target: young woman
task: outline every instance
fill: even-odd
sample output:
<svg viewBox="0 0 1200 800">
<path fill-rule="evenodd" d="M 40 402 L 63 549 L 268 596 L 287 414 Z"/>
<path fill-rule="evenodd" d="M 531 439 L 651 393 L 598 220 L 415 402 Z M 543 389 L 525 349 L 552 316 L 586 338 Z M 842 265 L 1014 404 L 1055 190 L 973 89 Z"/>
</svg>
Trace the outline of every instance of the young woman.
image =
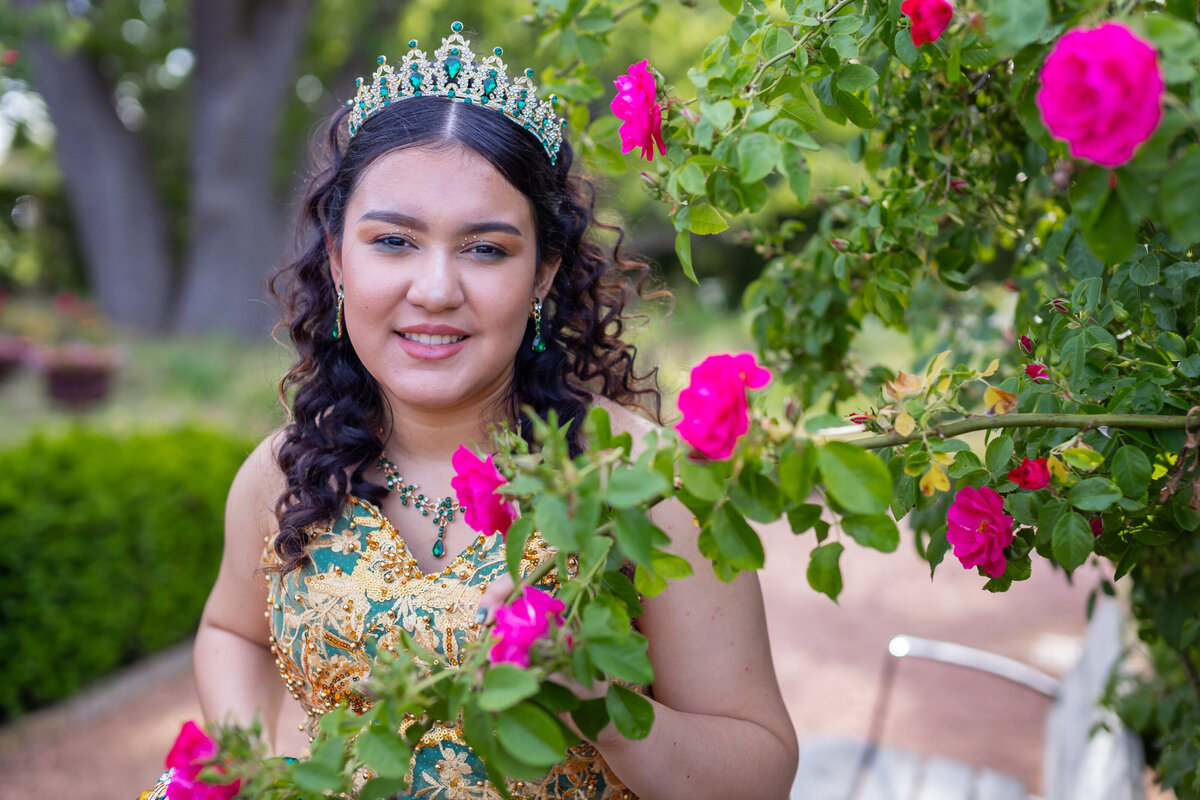
<svg viewBox="0 0 1200 800">
<path fill-rule="evenodd" d="M 329 127 L 329 164 L 312 182 L 299 228 L 304 253 L 277 278 L 298 360 L 280 385 L 290 402 L 290 422 L 256 449 L 236 476 L 227 502 L 225 554 L 195 642 L 195 664 L 204 716 L 247 723 L 258 714 L 278 754 L 303 755 L 321 712 L 344 701 L 361 710 L 368 702 L 359 690 L 378 648 L 389 648 L 401 628 L 453 661 L 459 645 L 476 637 L 507 589 L 501 537 L 478 538 L 453 511 L 451 454 L 460 446 L 488 448 L 490 424 L 508 422 L 530 436 L 522 405 L 578 423 L 593 403 L 609 408 L 616 427 L 639 435 L 653 424 L 629 409 L 646 407 L 657 417 L 658 392 L 634 376 L 634 348 L 620 339 L 623 307 L 632 290 L 616 273 L 645 270 L 614 251 L 610 259 L 590 238 L 595 222 L 585 182 L 571 174 L 572 156 L 553 103 L 538 99 L 527 77 L 507 77 L 499 53 L 477 61 L 456 25 L 431 58 L 415 47 L 395 71 L 386 62 Z M 514 795 L 526 797 L 784 798 L 796 764 L 796 741 L 772 668 L 759 584 L 753 573 L 722 584 L 697 550 L 693 517 L 674 500 L 655 509 L 655 519 L 696 571 L 646 602 L 636 625 L 650 642 L 655 723 L 645 740 L 625 740 L 611 726 L 538 783 L 511 784 Z M 412 797 L 497 797 L 452 723 L 426 733 L 414 761 Z"/>
</svg>

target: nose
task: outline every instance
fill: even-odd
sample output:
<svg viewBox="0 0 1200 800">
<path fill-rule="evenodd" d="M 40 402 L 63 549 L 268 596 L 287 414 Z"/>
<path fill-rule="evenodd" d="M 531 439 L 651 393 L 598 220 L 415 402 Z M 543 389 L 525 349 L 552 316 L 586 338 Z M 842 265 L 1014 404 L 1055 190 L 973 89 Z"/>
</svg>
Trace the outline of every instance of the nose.
<svg viewBox="0 0 1200 800">
<path fill-rule="evenodd" d="M 453 309 L 461 305 L 465 300 L 460 271 L 452 254 L 441 248 L 431 248 L 427 253 L 427 257 L 412 265 L 413 271 L 406 299 L 413 305 L 432 313 Z"/>
</svg>

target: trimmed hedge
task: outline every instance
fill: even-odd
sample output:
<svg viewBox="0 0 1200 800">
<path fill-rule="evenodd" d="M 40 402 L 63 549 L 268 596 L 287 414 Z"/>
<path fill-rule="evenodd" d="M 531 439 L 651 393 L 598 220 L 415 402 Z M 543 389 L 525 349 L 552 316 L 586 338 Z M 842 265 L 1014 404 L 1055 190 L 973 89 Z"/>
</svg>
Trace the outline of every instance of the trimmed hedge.
<svg viewBox="0 0 1200 800">
<path fill-rule="evenodd" d="M 255 444 L 246 440 L 196 429 L 123 435 L 76 429 L 64 434 L 36 435 L 18 447 L 0 451 L 0 720 L 66 697 L 98 677 L 193 633 L 216 573 L 222 549 L 224 503 L 233 475 Z"/>
</svg>

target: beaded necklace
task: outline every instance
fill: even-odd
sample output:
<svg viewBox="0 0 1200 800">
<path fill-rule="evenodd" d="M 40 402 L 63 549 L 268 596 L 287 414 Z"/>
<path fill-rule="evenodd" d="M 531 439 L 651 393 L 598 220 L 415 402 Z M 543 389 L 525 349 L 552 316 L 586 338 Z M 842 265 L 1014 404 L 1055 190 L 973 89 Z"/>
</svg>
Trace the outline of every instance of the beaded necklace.
<svg viewBox="0 0 1200 800">
<path fill-rule="evenodd" d="M 397 490 L 402 506 L 412 506 L 421 512 L 422 516 L 433 516 L 433 521 L 438 527 L 438 536 L 432 548 L 433 557 L 440 558 L 445 555 L 444 536 L 447 524 L 453 522 L 456 513 L 464 510 L 462 506 L 455 503 L 452 497 L 448 496 L 435 503 L 433 499 L 419 493 L 419 486 L 415 484 L 405 484 L 399 473 L 398 467 L 382 454 L 376 466 L 384 473 L 388 490 Z"/>
</svg>

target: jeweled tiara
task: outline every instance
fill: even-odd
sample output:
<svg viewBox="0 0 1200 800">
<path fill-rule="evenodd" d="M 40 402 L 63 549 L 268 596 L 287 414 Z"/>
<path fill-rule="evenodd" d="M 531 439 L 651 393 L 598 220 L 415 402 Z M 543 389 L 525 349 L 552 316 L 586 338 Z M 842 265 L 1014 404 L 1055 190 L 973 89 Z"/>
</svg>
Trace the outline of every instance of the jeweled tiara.
<svg viewBox="0 0 1200 800">
<path fill-rule="evenodd" d="M 452 34 L 443 39 L 431 62 L 419 48 L 417 40 L 409 40 L 409 50 L 397 71 L 381 55 L 378 59 L 379 66 L 369 82 L 356 78 L 357 95 L 346 105 L 352 109 L 349 118 L 349 135 L 352 139 L 365 121 L 388 105 L 413 97 L 424 96 L 444 97 L 498 111 L 532 132 L 539 139 L 553 164 L 560 149 L 565 121 L 554 112 L 558 97 L 551 94 L 547 100 L 540 100 L 531 79 L 535 72 L 528 68 L 522 75 L 510 81 L 502 58 L 502 48 L 496 47 L 491 55 L 480 61 L 461 35 L 462 23 L 456 21 L 451 26 Z"/>
</svg>

